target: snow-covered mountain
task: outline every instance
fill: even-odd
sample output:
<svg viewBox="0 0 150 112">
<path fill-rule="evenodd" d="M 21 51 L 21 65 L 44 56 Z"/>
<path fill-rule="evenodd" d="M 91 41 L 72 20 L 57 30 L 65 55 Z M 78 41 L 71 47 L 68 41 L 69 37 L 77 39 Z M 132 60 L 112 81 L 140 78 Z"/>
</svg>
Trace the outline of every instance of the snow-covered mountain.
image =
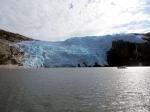
<svg viewBox="0 0 150 112">
<path fill-rule="evenodd" d="M 103 66 L 108 65 L 107 60 L 107 52 L 111 49 L 112 45 L 112 42 L 116 40 L 122 40 L 135 43 L 141 43 L 145 42 L 142 35 L 128 34 L 118 34 L 114 35 L 98 36 L 81 37 L 77 37 L 73 38 L 63 41 L 54 42 L 38 41 L 23 41 L 12 45 L 15 47 L 20 50 L 20 51 L 25 53 L 25 57 L 18 63 L 20 63 L 26 66 L 37 67 L 53 67 L 80 66 L 85 66 L 85 64 L 89 66 L 93 66 L 96 63 Z"/>
</svg>

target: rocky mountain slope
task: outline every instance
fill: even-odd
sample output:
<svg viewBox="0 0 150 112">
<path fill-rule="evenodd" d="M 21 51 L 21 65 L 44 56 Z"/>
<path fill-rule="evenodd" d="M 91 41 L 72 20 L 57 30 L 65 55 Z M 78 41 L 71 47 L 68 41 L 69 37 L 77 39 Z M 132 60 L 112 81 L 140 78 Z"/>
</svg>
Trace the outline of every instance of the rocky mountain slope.
<svg viewBox="0 0 150 112">
<path fill-rule="evenodd" d="M 137 35 L 141 35 L 145 37 L 143 39 L 147 42 L 143 43 L 136 43 L 124 41 L 120 40 L 121 41 L 113 41 L 112 43 L 112 47 L 108 52 L 107 59 L 107 63 L 108 61 L 109 66 L 150 66 L 150 33 L 146 33 L 148 34 L 135 34 Z"/>
<path fill-rule="evenodd" d="M 14 47 L 13 47 L 10 45 L 17 42 L 26 41 L 33 40 L 31 39 L 21 35 L 5 31 L 4 30 L 0 30 L 0 65 L 6 65 L 11 64 L 16 65 L 20 65 L 22 64 L 18 63 L 21 58 L 23 57 L 24 53 L 19 51 L 19 50 Z"/>
</svg>

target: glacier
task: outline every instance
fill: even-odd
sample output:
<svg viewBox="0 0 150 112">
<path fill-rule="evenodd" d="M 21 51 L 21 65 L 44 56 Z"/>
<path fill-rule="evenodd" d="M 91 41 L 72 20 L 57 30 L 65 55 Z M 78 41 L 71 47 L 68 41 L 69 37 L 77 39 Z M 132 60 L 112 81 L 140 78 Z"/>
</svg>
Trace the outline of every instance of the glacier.
<svg viewBox="0 0 150 112">
<path fill-rule="evenodd" d="M 84 66 L 84 62 L 85 63 L 89 66 L 93 66 L 96 62 L 97 63 L 102 66 L 104 66 L 108 65 L 107 60 L 107 52 L 111 49 L 113 40 L 114 41 L 121 40 L 136 43 L 141 43 L 145 42 L 143 38 L 144 37 L 140 35 L 130 34 L 113 34 L 115 35 L 96 36 L 76 37 L 71 38 L 64 41 L 51 42 L 45 41 L 33 40 L 35 41 L 24 41 L 17 43 L 13 44 L 13 46 L 20 50 L 20 51 L 25 53 L 25 54 L 24 58 L 19 62 L 25 66 L 36 67 L 77 67 L 80 63 L 80 66 Z"/>
</svg>

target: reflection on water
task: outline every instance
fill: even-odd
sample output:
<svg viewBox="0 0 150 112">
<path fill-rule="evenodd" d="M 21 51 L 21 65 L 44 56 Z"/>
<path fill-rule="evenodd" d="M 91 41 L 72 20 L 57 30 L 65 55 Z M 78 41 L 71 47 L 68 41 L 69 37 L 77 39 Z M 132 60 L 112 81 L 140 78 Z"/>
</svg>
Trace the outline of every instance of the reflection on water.
<svg viewBox="0 0 150 112">
<path fill-rule="evenodd" d="M 127 69 L 107 68 L 71 68 L 67 69 L 67 68 L 54 69 L 24 70 L 6 70 L 0 69 L 0 112 L 61 112 L 150 112 L 150 68 L 146 67 L 128 67 Z"/>
<path fill-rule="evenodd" d="M 123 108 L 127 111 L 133 112 L 131 111 L 149 112 L 150 101 L 150 97 L 149 92 L 150 94 L 149 81 L 149 68 L 133 67 L 131 67 L 124 71 L 124 75 L 120 77 L 119 84 L 120 84 L 119 89 L 123 89 L 122 90 L 121 94 L 116 97 L 116 102 L 119 102 L 119 105 L 118 105 L 122 110 Z"/>
</svg>

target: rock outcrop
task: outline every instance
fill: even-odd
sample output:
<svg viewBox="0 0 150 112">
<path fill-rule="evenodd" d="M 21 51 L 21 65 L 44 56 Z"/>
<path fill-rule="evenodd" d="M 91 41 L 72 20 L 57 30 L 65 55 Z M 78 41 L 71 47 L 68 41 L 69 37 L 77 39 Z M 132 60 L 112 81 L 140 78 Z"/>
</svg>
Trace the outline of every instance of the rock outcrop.
<svg viewBox="0 0 150 112">
<path fill-rule="evenodd" d="M 150 66 L 150 33 L 146 33 L 148 34 L 139 34 L 145 36 L 144 39 L 147 41 L 144 43 L 133 43 L 120 40 L 118 41 L 113 41 L 112 43 L 112 47 L 110 51 L 108 51 L 107 55 L 107 59 L 109 66 Z"/>
<path fill-rule="evenodd" d="M 2 30 L 0 30 L 0 65 L 6 65 L 10 64 L 15 65 L 22 65 L 18 62 L 20 61 L 24 54 L 25 53 L 21 52 L 14 47 L 13 47 L 10 45 L 16 42 L 26 41 L 33 40 L 31 39 L 21 35 L 9 32 Z"/>
</svg>

